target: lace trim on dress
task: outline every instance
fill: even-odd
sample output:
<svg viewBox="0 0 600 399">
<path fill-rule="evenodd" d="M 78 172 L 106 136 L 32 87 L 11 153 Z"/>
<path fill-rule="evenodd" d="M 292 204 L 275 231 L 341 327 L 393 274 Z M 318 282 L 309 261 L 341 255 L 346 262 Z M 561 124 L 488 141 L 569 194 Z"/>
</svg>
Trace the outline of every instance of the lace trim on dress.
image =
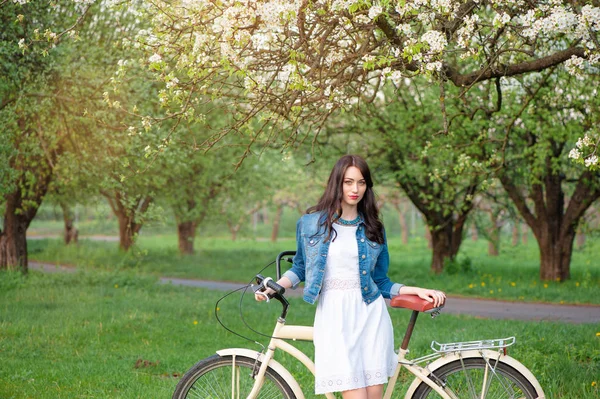
<svg viewBox="0 0 600 399">
<path fill-rule="evenodd" d="M 324 280 L 322 288 L 323 291 L 332 290 L 351 290 L 360 289 L 360 279 L 333 279 L 328 279 Z"/>
<path fill-rule="evenodd" d="M 339 392 L 361 388 L 374 385 L 387 384 L 388 378 L 392 376 L 395 370 L 396 364 L 394 363 L 387 369 L 367 370 L 349 375 L 332 375 L 315 381 L 315 394 L 319 395 L 330 392 Z"/>
</svg>

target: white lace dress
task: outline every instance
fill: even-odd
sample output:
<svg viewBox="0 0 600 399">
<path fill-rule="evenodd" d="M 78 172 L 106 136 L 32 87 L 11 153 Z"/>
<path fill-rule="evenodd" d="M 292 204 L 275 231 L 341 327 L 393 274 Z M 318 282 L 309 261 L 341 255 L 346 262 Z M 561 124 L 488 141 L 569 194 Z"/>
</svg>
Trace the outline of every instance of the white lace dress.
<svg viewBox="0 0 600 399">
<path fill-rule="evenodd" d="M 392 375 L 398 362 L 394 350 L 392 323 L 384 300 L 381 296 L 369 305 L 363 302 L 360 285 L 358 259 L 358 248 L 356 240 L 356 226 L 345 226 L 334 224 L 338 237 L 330 244 L 324 278 L 315 316 L 314 329 L 315 361 L 315 393 L 338 392 L 386 383 L 388 378 Z"/>
</svg>

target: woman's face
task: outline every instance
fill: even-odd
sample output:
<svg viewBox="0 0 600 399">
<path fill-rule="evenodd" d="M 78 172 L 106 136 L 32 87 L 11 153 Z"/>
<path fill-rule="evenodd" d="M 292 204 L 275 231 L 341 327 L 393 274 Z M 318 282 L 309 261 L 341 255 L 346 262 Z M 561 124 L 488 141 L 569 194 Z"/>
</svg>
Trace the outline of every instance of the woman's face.
<svg viewBox="0 0 600 399">
<path fill-rule="evenodd" d="M 362 199 L 366 190 L 367 186 L 366 182 L 360 170 L 354 166 L 349 166 L 344 175 L 343 184 L 343 188 L 342 209 L 346 206 L 355 207 Z"/>
</svg>

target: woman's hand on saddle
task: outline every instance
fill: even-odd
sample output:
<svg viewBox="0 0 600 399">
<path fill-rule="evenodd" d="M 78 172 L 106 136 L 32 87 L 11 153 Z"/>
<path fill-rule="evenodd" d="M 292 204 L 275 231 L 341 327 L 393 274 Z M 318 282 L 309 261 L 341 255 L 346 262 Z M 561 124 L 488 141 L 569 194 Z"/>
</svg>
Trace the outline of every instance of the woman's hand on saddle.
<svg viewBox="0 0 600 399">
<path fill-rule="evenodd" d="M 419 288 L 417 295 L 421 298 L 433 303 L 435 307 L 443 305 L 445 301 L 446 297 L 445 293 L 441 291 L 429 289 Z"/>
<path fill-rule="evenodd" d="M 438 307 L 444 304 L 446 299 L 446 294 L 442 291 L 417 287 L 402 286 L 399 293 L 403 294 L 407 294 L 416 295 L 425 300 L 431 303 L 436 307 Z"/>
</svg>

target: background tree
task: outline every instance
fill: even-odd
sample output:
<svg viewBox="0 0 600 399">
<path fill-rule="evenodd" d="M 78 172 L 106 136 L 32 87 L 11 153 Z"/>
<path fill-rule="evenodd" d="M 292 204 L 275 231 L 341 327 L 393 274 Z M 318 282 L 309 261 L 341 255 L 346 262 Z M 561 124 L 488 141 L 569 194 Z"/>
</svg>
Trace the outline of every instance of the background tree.
<svg viewBox="0 0 600 399">
<path fill-rule="evenodd" d="M 344 128 L 363 134 L 369 158 L 373 160 L 374 167 L 389 174 L 390 180 L 401 188 L 413 204 L 422 214 L 430 231 L 433 250 L 431 268 L 436 274 L 442 271 L 446 262 L 455 258 L 462 242 L 467 218 L 473 207 L 473 199 L 486 175 L 487 149 L 488 145 L 479 128 L 487 123 L 487 115 L 495 111 L 495 109 L 473 115 L 472 120 L 460 114 L 463 106 L 459 103 L 446 106 L 450 114 L 457 115 L 452 119 L 451 134 L 430 138 L 431 132 L 443 131 L 444 118 L 438 112 L 437 98 L 440 92 L 436 86 L 429 86 L 420 78 L 401 80 L 394 90 L 384 91 L 385 97 L 378 102 L 364 106 L 357 114 L 360 122 Z M 495 92 L 477 92 L 482 98 L 493 97 Z"/>
<path fill-rule="evenodd" d="M 590 84 L 590 80 L 568 77 L 564 71 L 558 70 L 554 73 L 521 80 L 514 80 L 515 106 L 518 110 L 511 118 L 496 120 L 498 128 L 494 133 L 503 146 L 504 167 L 498 169 L 499 179 L 521 215 L 534 234 L 540 249 L 540 279 L 545 280 L 556 280 L 563 281 L 570 278 L 570 261 L 577 227 L 586 210 L 600 197 L 600 173 L 569 162 L 567 153 L 578 137 L 590 135 L 597 131 L 599 104 L 597 97 L 597 85 Z"/>
<path fill-rule="evenodd" d="M 62 156 L 77 139 L 78 132 L 72 131 L 69 126 L 73 116 L 72 106 L 82 99 L 65 88 L 65 76 L 74 70 L 70 62 L 73 58 L 73 41 L 61 41 L 59 36 L 39 32 L 39 26 L 48 25 L 65 32 L 81 23 L 81 7 L 71 2 L 60 1 L 53 7 L 48 3 L 37 2 L 21 5 L 14 2 L 3 2 L 0 15 L 0 23 L 3 27 L 0 37 L 2 52 L 2 61 L 0 65 L 0 123 L 2 127 L 0 175 L 0 202 L 4 204 L 3 224 L 0 230 L 0 268 L 16 268 L 27 272 L 27 249 L 26 232 L 48 190 L 54 171 Z M 48 50 L 45 40 L 52 42 L 52 49 Z M 86 5 L 85 12 L 90 9 Z"/>
<path fill-rule="evenodd" d="M 408 244 L 409 237 L 412 236 L 408 222 L 409 213 L 411 202 L 403 193 L 401 189 L 396 185 L 387 185 L 377 189 L 377 195 L 380 200 L 379 205 L 381 209 L 386 204 L 387 204 L 396 211 L 401 230 L 401 242 L 404 244 Z"/>
<path fill-rule="evenodd" d="M 497 180 L 493 180 L 488 188 L 485 192 L 481 192 L 475 199 L 475 210 L 471 216 L 475 230 L 482 235 L 488 242 L 488 256 L 498 256 L 499 254 L 503 228 L 512 222 L 515 227 L 518 222 L 518 213 L 510 199 Z"/>
<path fill-rule="evenodd" d="M 183 141 L 171 145 L 166 149 L 168 156 L 159 156 L 158 161 L 167 172 L 165 184 L 161 189 L 161 196 L 163 200 L 173 211 L 177 225 L 178 245 L 181 254 L 194 254 L 194 243 L 197 229 L 207 218 L 212 213 L 217 213 L 221 210 L 217 199 L 226 185 L 227 179 L 235 179 L 234 157 L 231 149 L 227 148 L 206 153 L 197 150 L 189 144 L 203 135 L 195 133 L 191 128 L 186 133 L 181 135 Z"/>
</svg>

